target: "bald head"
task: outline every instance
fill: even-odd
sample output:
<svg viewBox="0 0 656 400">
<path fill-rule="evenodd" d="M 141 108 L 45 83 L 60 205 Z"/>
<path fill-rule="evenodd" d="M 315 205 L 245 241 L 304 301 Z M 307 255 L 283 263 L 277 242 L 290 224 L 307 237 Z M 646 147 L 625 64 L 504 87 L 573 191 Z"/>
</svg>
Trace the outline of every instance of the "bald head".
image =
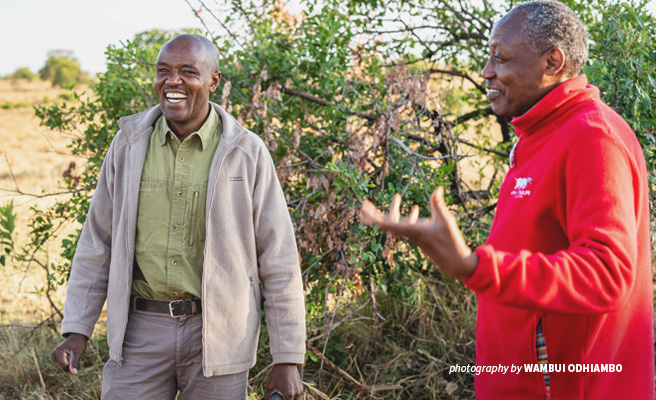
<svg viewBox="0 0 656 400">
<path fill-rule="evenodd" d="M 204 59 L 213 70 L 212 72 L 218 72 L 220 64 L 219 54 L 217 49 L 213 42 L 203 36 L 195 34 L 184 34 L 177 36 L 165 43 L 160 52 L 161 55 L 167 48 L 182 46 L 192 46 L 199 59 Z"/>
</svg>

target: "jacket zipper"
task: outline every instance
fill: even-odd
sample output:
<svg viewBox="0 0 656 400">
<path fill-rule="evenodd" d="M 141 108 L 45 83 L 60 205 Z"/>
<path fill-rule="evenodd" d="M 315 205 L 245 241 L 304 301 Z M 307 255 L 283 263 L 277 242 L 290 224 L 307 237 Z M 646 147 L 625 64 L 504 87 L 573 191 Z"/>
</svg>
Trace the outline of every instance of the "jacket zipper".
<svg viewBox="0 0 656 400">
<path fill-rule="evenodd" d="M 211 189 L 211 197 L 206 195 L 206 199 L 209 198 L 209 202 L 206 201 L 206 211 L 205 222 L 206 226 L 209 216 L 209 208 L 210 210 L 213 202 L 210 200 L 214 198 L 215 188 L 216 183 L 219 181 L 219 177 L 225 160 L 234 150 L 238 145 L 242 138 L 247 135 L 247 131 L 244 132 L 226 152 L 220 162 L 216 174 L 216 179 L 212 182 Z M 205 333 L 206 325 L 204 318 L 202 324 L 202 330 L 203 344 L 201 352 L 202 356 L 202 368 L 204 375 L 206 371 L 205 343 L 206 331 Z M 201 292 L 204 292 L 204 281 L 205 283 L 204 275 L 205 267 L 203 264 L 203 272 L 201 278 Z M 206 308 L 204 302 L 205 296 L 201 296 L 202 313 L 205 313 Z M 210 189 L 210 181 L 208 178 L 208 194 Z M 207 246 L 208 241 L 206 240 L 203 246 Z M 205 248 L 203 251 L 203 257 L 205 254 Z M 211 165 L 210 167 L 210 177 L 211 175 Z"/>
<path fill-rule="evenodd" d="M 514 168 L 516 165 L 516 151 L 520 141 L 521 141 L 523 135 L 519 135 L 521 136 L 518 136 L 518 141 L 514 144 L 512 148 L 509 156 L 509 160 L 510 168 Z"/>
</svg>

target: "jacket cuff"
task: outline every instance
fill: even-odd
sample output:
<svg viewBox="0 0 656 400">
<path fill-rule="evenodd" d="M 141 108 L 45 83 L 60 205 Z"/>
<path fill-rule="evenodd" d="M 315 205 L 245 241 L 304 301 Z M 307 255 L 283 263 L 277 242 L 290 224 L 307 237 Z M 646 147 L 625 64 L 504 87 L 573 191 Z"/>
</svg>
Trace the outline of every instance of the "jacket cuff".
<svg viewBox="0 0 656 400">
<path fill-rule="evenodd" d="M 472 275 L 465 281 L 463 283 L 472 290 L 477 293 L 487 286 L 486 281 L 489 275 L 487 269 L 489 269 L 491 259 L 493 256 L 493 248 L 489 245 L 483 245 L 475 250 L 474 252 L 478 257 L 478 264 L 476 269 Z"/>
<path fill-rule="evenodd" d="M 304 364 L 305 360 L 305 353 L 279 353 L 275 354 L 272 354 L 273 364 Z"/>
<path fill-rule="evenodd" d="M 68 334 L 75 333 L 83 335 L 90 339 L 93 332 L 93 327 L 90 328 L 84 325 L 76 323 L 63 323 L 61 327 L 61 332 L 63 336 L 67 336 Z"/>
</svg>

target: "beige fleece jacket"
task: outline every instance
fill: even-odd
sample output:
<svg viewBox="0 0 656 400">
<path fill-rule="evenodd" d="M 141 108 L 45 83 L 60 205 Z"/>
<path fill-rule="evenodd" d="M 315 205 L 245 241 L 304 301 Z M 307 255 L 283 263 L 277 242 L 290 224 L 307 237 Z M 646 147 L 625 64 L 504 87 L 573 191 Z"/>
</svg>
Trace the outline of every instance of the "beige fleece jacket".
<svg viewBox="0 0 656 400">
<path fill-rule="evenodd" d="M 216 104 L 211 104 L 223 120 L 224 131 L 213 160 L 209 177 L 206 207 L 206 235 L 202 281 L 203 329 L 203 368 L 205 376 L 238 373 L 255 365 L 260 323 L 260 295 L 265 297 L 264 307 L 274 363 L 303 363 L 305 351 L 305 327 L 303 290 L 294 233 L 284 196 L 270 155 L 259 137 L 241 126 L 233 117 Z M 157 106 L 139 114 L 119 119 L 119 129 L 105 157 L 74 259 L 66 295 L 62 333 L 78 333 L 90 337 L 106 299 L 107 302 L 107 334 L 111 358 L 121 365 L 123 341 L 127 324 L 133 267 L 137 211 L 141 174 L 154 122 L 162 113 Z"/>
</svg>

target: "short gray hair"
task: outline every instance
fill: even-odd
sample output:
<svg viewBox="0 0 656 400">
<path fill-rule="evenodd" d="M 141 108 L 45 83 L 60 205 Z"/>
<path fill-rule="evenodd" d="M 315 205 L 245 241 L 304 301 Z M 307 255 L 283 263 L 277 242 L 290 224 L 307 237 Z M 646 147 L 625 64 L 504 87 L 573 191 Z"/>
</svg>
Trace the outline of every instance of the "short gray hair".
<svg viewBox="0 0 656 400">
<path fill-rule="evenodd" d="M 553 48 L 560 48 L 565 55 L 564 73 L 569 77 L 577 76 L 586 63 L 588 55 L 588 35 L 582 22 L 570 8 L 564 4 L 553 0 L 537 0 L 518 4 L 508 13 L 522 13 L 525 17 L 522 31 L 526 34 L 528 45 L 541 53 Z"/>
</svg>

